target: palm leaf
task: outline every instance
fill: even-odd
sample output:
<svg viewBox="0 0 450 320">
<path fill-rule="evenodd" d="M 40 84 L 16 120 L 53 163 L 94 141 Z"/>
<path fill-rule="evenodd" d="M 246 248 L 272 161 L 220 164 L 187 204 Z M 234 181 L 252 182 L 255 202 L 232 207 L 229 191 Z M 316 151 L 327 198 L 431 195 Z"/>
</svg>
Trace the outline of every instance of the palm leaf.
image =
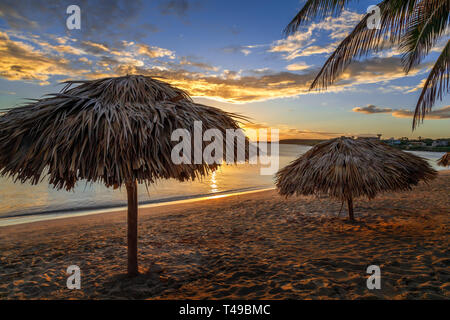
<svg viewBox="0 0 450 320">
<path fill-rule="evenodd" d="M 336 80 L 349 64 L 356 58 L 368 55 L 370 52 L 383 50 L 388 46 L 400 43 L 404 54 L 402 60 L 407 72 L 426 56 L 439 38 L 447 30 L 449 23 L 450 0 L 384 0 L 377 5 L 380 9 L 380 29 L 367 29 L 367 22 L 371 14 L 366 14 L 350 34 L 342 41 L 323 66 L 310 86 L 310 90 L 315 89 L 325 89 Z M 448 93 L 449 61 L 449 43 L 445 48 L 429 75 L 417 104 L 413 122 L 414 129 L 419 119 L 423 120 L 424 116 L 431 108 L 437 98 L 441 99 L 446 87 Z M 327 15 L 340 13 L 349 1 L 343 0 L 308 0 L 301 10 L 285 29 L 286 34 L 295 32 L 302 23 L 316 17 L 322 18 Z"/>
<path fill-rule="evenodd" d="M 287 26 L 284 31 L 285 34 L 288 35 L 296 32 L 299 26 L 303 23 L 314 18 L 318 17 L 322 19 L 330 15 L 338 16 L 350 0 L 308 0 L 303 7 Z"/>
<path fill-rule="evenodd" d="M 319 89 L 326 89 L 328 85 L 332 84 L 347 66 L 351 63 L 354 58 L 358 58 L 364 56 L 373 51 L 379 51 L 386 48 L 386 46 L 391 46 L 399 40 L 405 31 L 409 15 L 418 0 L 385 0 L 377 5 L 380 9 L 381 14 L 380 21 L 380 29 L 371 29 L 367 28 L 367 21 L 372 14 L 366 14 L 363 18 L 349 35 L 341 42 L 337 48 L 325 63 L 312 83 L 310 89 L 318 88 Z"/>
<path fill-rule="evenodd" d="M 401 42 L 400 48 L 403 53 L 402 62 L 407 73 L 410 71 L 413 66 L 418 65 L 445 32 L 449 24 L 450 0 L 425 0 L 420 2 L 415 9 L 406 33 Z"/>
<path fill-rule="evenodd" d="M 431 109 L 435 102 L 436 98 L 442 99 L 444 93 L 449 91 L 450 60 L 450 40 L 449 40 L 443 50 L 429 74 L 423 88 L 415 109 L 412 128 L 415 129 L 419 122 L 423 122 L 425 116 Z"/>
</svg>

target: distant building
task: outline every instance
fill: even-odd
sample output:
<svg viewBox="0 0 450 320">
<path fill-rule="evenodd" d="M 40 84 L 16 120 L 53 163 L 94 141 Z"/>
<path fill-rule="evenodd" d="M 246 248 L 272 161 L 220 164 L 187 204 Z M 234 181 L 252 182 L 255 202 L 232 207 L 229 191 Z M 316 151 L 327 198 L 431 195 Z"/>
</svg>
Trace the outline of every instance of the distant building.
<svg viewBox="0 0 450 320">
<path fill-rule="evenodd" d="M 396 139 L 393 137 L 392 137 L 386 141 L 388 143 L 386 144 L 393 145 L 400 145 L 401 143 L 401 141 L 397 139 Z"/>
<path fill-rule="evenodd" d="M 448 146 L 448 141 L 446 140 L 436 140 L 432 142 L 432 147 L 444 147 Z"/>
<path fill-rule="evenodd" d="M 379 140 L 379 137 L 377 136 L 363 135 L 359 135 L 361 136 L 357 136 L 357 139 L 361 139 L 374 140 Z"/>
<path fill-rule="evenodd" d="M 410 142 L 409 142 L 408 146 L 418 146 L 422 147 L 426 146 L 426 143 L 425 142 L 417 141 L 412 141 Z"/>
</svg>

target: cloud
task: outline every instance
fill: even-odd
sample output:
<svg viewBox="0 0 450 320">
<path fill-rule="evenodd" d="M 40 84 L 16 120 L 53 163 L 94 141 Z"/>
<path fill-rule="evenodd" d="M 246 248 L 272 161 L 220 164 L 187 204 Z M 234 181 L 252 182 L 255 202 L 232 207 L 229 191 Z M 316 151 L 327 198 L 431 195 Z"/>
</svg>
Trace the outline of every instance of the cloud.
<svg viewBox="0 0 450 320">
<path fill-rule="evenodd" d="M 49 77 L 53 75 L 80 75 L 87 70 L 73 68 L 69 60 L 63 57 L 51 55 L 42 52 L 23 42 L 11 40 L 6 33 L 0 32 L 0 54 L 2 58 L 0 61 L 0 77 L 10 80 L 34 80 L 43 85 L 48 84 Z"/>
<path fill-rule="evenodd" d="M 2 56 L 0 63 L 0 77 L 12 80 L 18 80 L 35 81 L 41 84 L 48 84 L 50 77 L 59 75 L 74 78 L 84 77 L 89 78 L 100 76 L 115 75 L 117 70 L 123 66 L 144 67 L 144 59 L 149 58 L 153 59 L 162 58 L 175 59 L 175 53 L 170 50 L 158 47 L 135 43 L 131 41 L 121 41 L 118 48 L 111 47 L 107 44 L 90 41 L 83 41 L 79 42 L 68 39 L 53 37 L 44 41 L 40 36 L 27 34 L 26 35 L 16 32 L 9 32 L 12 38 L 5 32 L 0 32 L 0 52 Z M 56 44 L 50 43 L 51 38 Z M 85 70 L 86 65 L 91 70 Z"/>
<path fill-rule="evenodd" d="M 379 90 L 385 93 L 395 92 L 396 93 L 402 93 L 404 94 L 413 92 L 418 90 L 418 86 L 410 85 L 390 85 L 386 87 L 380 87 Z"/>
<path fill-rule="evenodd" d="M 161 14 L 166 15 L 172 15 L 181 16 L 179 17 L 185 16 L 188 11 L 191 7 L 189 1 L 185 0 L 172 0 L 168 1 L 164 1 L 160 3 L 159 7 Z"/>
<path fill-rule="evenodd" d="M 327 54 L 332 53 L 336 49 L 340 42 L 339 40 L 338 42 L 334 42 L 330 44 L 322 46 L 318 45 L 313 45 L 308 47 L 303 50 L 298 51 L 296 54 L 292 55 L 289 56 L 293 58 L 301 57 L 305 57 L 318 54 Z"/>
<path fill-rule="evenodd" d="M 403 54 L 402 50 L 400 48 L 398 43 L 394 41 L 385 40 L 380 44 L 381 50 L 372 54 L 375 56 L 384 58 L 388 57 L 399 56 Z M 447 42 L 450 35 L 450 29 L 448 29 L 447 32 L 442 35 L 437 41 L 431 49 L 430 47 L 429 53 L 437 53 L 435 52 L 441 53 L 445 46 Z"/>
<path fill-rule="evenodd" d="M 365 107 L 359 107 L 351 109 L 354 112 L 358 112 L 366 114 L 370 114 L 389 113 L 394 117 L 399 118 L 411 118 L 414 116 L 414 112 L 410 110 L 404 109 L 381 108 L 374 105 L 369 105 Z M 432 119 L 436 120 L 441 119 L 450 119 L 450 106 L 447 106 L 440 109 L 436 109 L 431 111 L 426 115 L 426 119 Z"/>
<path fill-rule="evenodd" d="M 268 50 L 270 52 L 281 53 L 283 58 L 287 60 L 292 60 L 298 57 L 302 57 L 320 54 L 327 54 L 333 52 L 336 48 L 341 40 L 348 34 L 361 19 L 363 15 L 350 11 L 344 10 L 339 17 L 328 17 L 319 23 L 311 23 L 306 29 L 304 28 L 291 35 L 284 39 L 277 40 L 273 42 Z M 315 39 L 319 38 L 319 32 L 324 32 L 328 33 L 330 39 L 335 40 L 331 43 L 322 45 L 312 45 L 315 43 Z"/>
<path fill-rule="evenodd" d="M 139 17 L 143 15 L 143 0 L 137 0 L 132 1 L 126 0 L 79 0 L 74 3 L 70 1 L 26 0 L 2 0 L 0 3 L 0 18 L 4 20 L 9 28 L 16 30 L 34 32 L 38 31 L 52 33 L 67 33 L 81 40 L 91 40 L 100 39 L 104 42 L 110 42 L 126 34 L 128 39 L 137 41 L 143 38 L 150 32 L 155 32 L 158 28 L 149 24 L 141 24 Z M 66 9 L 71 4 L 77 4 L 81 10 L 81 32 L 78 30 L 69 31 L 66 27 Z"/>
<path fill-rule="evenodd" d="M 296 32 L 295 34 L 288 36 L 288 38 L 275 41 L 272 45 L 268 51 L 278 53 L 284 53 L 283 58 L 287 60 L 291 60 L 299 56 L 299 52 L 304 48 L 316 41 L 312 37 L 312 29 L 308 29 L 308 32 Z"/>
<path fill-rule="evenodd" d="M 218 68 L 206 63 L 195 61 L 193 61 L 197 58 L 192 57 L 188 57 L 184 56 L 183 58 L 182 56 L 179 64 L 182 66 L 190 66 L 198 68 L 203 70 L 212 71 L 217 71 L 220 69 Z"/>
<path fill-rule="evenodd" d="M 367 60 L 352 62 L 342 73 L 337 81 L 337 83 L 344 85 L 345 84 L 355 83 L 360 84 L 368 84 L 382 82 L 387 82 L 401 78 L 412 77 L 424 72 L 429 67 L 430 63 L 419 66 L 413 69 L 406 76 L 401 63 L 401 58 L 395 57 L 390 57 L 388 58 L 374 58 Z"/>
<path fill-rule="evenodd" d="M 290 71 L 298 71 L 305 70 L 310 68 L 311 67 L 304 62 L 299 62 L 298 63 L 288 64 L 290 65 L 286 66 L 286 69 Z"/>
<path fill-rule="evenodd" d="M 252 75 L 257 75 L 259 76 L 272 74 L 277 73 L 272 70 L 266 67 L 265 68 L 261 68 L 255 69 L 246 70 L 245 72 Z"/>
<path fill-rule="evenodd" d="M 85 63 L 90 64 L 92 63 L 89 59 L 85 57 L 82 57 L 78 59 L 79 61 Z"/>
<path fill-rule="evenodd" d="M 173 51 L 155 46 L 149 46 L 145 44 L 136 44 L 138 51 L 137 49 L 138 54 L 144 55 L 150 58 L 154 58 L 167 57 L 171 59 L 175 59 L 175 54 Z"/>
<path fill-rule="evenodd" d="M 145 23 L 141 25 L 142 26 L 140 27 L 146 31 L 152 32 L 155 33 L 160 31 L 160 30 L 156 25 L 149 23 Z"/>
<path fill-rule="evenodd" d="M 94 54 L 110 53 L 110 50 L 106 44 L 97 43 L 90 41 L 83 41 L 82 43 L 82 47 L 88 52 Z"/>
<path fill-rule="evenodd" d="M 441 119 L 450 119 L 450 106 L 447 106 L 440 109 L 433 110 L 426 114 L 425 118 L 428 119 L 438 120 Z M 398 109 L 400 110 L 395 110 L 392 112 L 392 116 L 399 118 L 412 118 L 414 114 L 414 112 L 410 110 L 402 109 Z"/>
<path fill-rule="evenodd" d="M 2 56 L 0 64 L 0 77 L 12 80 L 36 81 L 41 84 L 46 84 L 57 76 L 69 78 L 83 78 L 92 79 L 97 77 L 118 76 L 126 74 L 141 74 L 162 77 L 167 81 L 188 91 L 194 96 L 200 96 L 233 103 L 243 103 L 280 98 L 294 97 L 305 94 L 313 94 L 317 91 L 309 91 L 309 87 L 318 72 L 317 68 L 309 68 L 301 62 L 293 63 L 287 66 L 287 71 L 277 71 L 266 68 L 245 70 L 223 70 L 216 66 L 202 62 L 201 58 L 185 56 L 178 59 L 172 50 L 131 41 L 118 41 L 115 47 L 104 43 L 89 41 L 76 41 L 66 40 L 64 44 L 58 44 L 65 41 L 52 40 L 58 43 L 54 44 L 32 35 L 24 36 L 19 40 L 10 39 L 6 33 L 0 33 L 0 52 Z M 386 83 L 392 80 L 405 77 L 400 58 L 390 58 L 379 58 L 355 62 L 346 69 L 333 85 L 328 88 L 328 92 L 339 92 L 354 89 L 361 84 Z M 421 69 L 413 69 L 408 76 L 413 76 L 419 73 Z M 60 46 L 70 46 L 71 50 Z M 81 50 L 76 55 L 74 50 Z"/>
<path fill-rule="evenodd" d="M 10 27 L 14 29 L 20 29 L 24 28 L 31 29 L 37 29 L 38 23 L 26 17 L 21 14 L 22 10 L 18 10 L 18 6 L 21 4 L 16 1 L 9 1 L 5 0 L 5 1 L 0 2 L 0 17 L 5 20 Z"/>
<path fill-rule="evenodd" d="M 30 38 L 22 37 L 23 40 L 27 40 L 33 43 L 38 45 L 43 51 L 58 54 L 62 56 L 66 54 L 79 55 L 86 54 L 86 53 L 83 49 L 77 48 L 69 44 L 51 44 L 38 38 Z M 56 42 L 61 43 L 60 39 L 55 39 Z"/>
<path fill-rule="evenodd" d="M 364 107 L 357 107 L 352 109 L 353 112 L 365 113 L 366 114 L 385 113 L 389 113 L 393 111 L 391 108 L 381 108 L 374 105 L 368 105 Z"/>
<path fill-rule="evenodd" d="M 233 53 L 233 54 L 237 53 L 241 53 L 245 55 L 246 56 L 250 54 L 254 48 L 260 47 L 262 45 L 232 45 L 230 46 L 229 46 L 222 48 L 222 51 L 226 53 Z"/>
<path fill-rule="evenodd" d="M 337 47 L 340 41 L 334 42 L 330 44 L 320 45 L 311 45 L 316 41 L 312 37 L 311 33 L 304 33 L 298 32 L 285 39 L 279 40 L 267 51 L 272 52 L 276 52 L 283 53 L 282 57 L 286 60 L 292 60 L 299 57 L 307 57 L 312 55 L 321 54 L 327 54 L 333 52 Z"/>
</svg>

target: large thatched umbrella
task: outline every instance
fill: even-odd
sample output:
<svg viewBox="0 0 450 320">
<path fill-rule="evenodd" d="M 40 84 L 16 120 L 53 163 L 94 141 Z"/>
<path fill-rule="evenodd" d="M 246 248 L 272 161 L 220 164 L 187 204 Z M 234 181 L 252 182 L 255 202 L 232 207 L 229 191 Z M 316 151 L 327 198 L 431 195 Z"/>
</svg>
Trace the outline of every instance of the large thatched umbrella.
<svg viewBox="0 0 450 320">
<path fill-rule="evenodd" d="M 236 115 L 224 112 L 219 109 L 194 103 L 187 93 L 168 84 L 146 76 L 126 76 L 88 81 L 69 81 L 59 94 L 53 94 L 20 107 L 11 109 L 0 117 L 0 176 L 12 176 L 17 181 L 39 183 L 48 172 L 49 181 L 55 188 L 71 190 L 79 179 L 91 182 L 103 182 L 106 186 L 115 188 L 125 185 L 128 197 L 128 274 L 133 275 L 138 274 L 137 253 L 137 183 L 151 183 L 158 179 L 167 179 L 171 178 L 183 181 L 196 178 L 216 169 L 219 164 L 173 164 L 171 157 L 172 147 L 179 142 L 171 142 L 172 131 L 180 127 L 190 132 L 194 131 L 194 121 L 202 121 L 203 130 L 215 128 L 225 135 L 225 129 L 239 129 Z"/>
<path fill-rule="evenodd" d="M 354 220 L 353 209 L 353 199 L 364 196 L 370 199 L 375 197 L 378 193 L 391 191 L 410 190 L 412 185 L 416 185 L 421 180 L 428 181 L 436 177 L 436 172 L 424 159 L 391 147 L 377 140 L 361 139 L 355 139 L 344 137 L 340 137 L 323 142 L 317 145 L 300 157 L 279 171 L 276 177 L 276 185 L 280 194 L 285 196 L 298 195 L 309 195 L 326 194 L 343 202 L 347 201 L 350 220 Z"/>
<path fill-rule="evenodd" d="M 442 156 L 438 161 L 437 163 L 440 167 L 441 166 L 445 167 L 450 165 L 450 152 L 448 152 Z"/>
</svg>

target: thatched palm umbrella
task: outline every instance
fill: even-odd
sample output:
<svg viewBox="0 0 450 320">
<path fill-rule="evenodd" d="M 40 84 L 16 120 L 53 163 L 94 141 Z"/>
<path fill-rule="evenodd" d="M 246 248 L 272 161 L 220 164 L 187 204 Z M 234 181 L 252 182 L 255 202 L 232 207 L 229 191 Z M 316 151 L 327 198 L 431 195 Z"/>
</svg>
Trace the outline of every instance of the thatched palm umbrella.
<svg viewBox="0 0 450 320">
<path fill-rule="evenodd" d="M 11 109 L 0 117 L 0 176 L 12 176 L 15 181 L 39 183 L 48 172 L 50 184 L 59 189 L 71 190 L 79 179 L 91 182 L 103 182 L 106 186 L 117 188 L 125 184 L 128 198 L 128 273 L 135 276 L 138 272 L 137 255 L 137 183 L 152 183 L 156 180 L 173 178 L 182 181 L 193 179 L 207 174 L 217 168 L 219 164 L 174 164 L 171 159 L 171 149 L 177 142 L 171 142 L 171 133 L 178 128 L 183 128 L 192 133 L 195 121 L 202 121 L 203 130 L 214 128 L 225 134 L 225 129 L 238 129 L 238 115 L 228 113 L 216 108 L 194 103 L 187 93 L 168 84 L 146 76 L 126 76 L 88 81 L 69 81 L 60 93 L 53 94 L 20 107 Z"/>
<path fill-rule="evenodd" d="M 323 142 L 317 145 L 300 157 L 279 171 L 276 177 L 276 185 L 280 194 L 285 196 L 298 195 L 309 195 L 326 194 L 343 202 L 347 201 L 350 220 L 354 220 L 353 209 L 353 199 L 364 196 L 370 199 L 374 198 L 378 193 L 391 191 L 410 190 L 412 185 L 416 185 L 420 180 L 428 181 L 436 177 L 436 172 L 424 159 L 391 147 L 377 140 L 361 139 L 355 139 L 344 137 L 340 137 Z"/>
<path fill-rule="evenodd" d="M 441 166 L 445 167 L 450 165 L 450 152 L 448 152 L 445 154 L 439 159 L 437 164 Z"/>
</svg>

